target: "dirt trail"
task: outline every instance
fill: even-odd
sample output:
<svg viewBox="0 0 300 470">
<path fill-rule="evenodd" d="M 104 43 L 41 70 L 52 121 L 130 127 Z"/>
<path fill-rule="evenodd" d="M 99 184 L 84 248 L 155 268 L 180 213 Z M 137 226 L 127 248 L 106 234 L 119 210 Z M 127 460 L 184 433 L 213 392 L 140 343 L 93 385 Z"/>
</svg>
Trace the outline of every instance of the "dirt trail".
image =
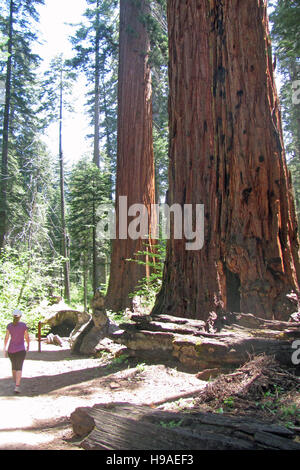
<svg viewBox="0 0 300 470">
<path fill-rule="evenodd" d="M 15 395 L 9 359 L 0 354 L 0 450 L 79 450 L 78 444 L 73 438 L 69 417 L 77 406 L 92 406 L 97 403 L 118 402 L 125 401 L 138 404 L 148 403 L 204 387 L 206 383 L 199 380 L 192 374 L 181 372 L 174 368 L 163 365 L 141 365 L 133 367 L 126 363 L 117 364 L 107 360 L 72 356 L 67 341 L 62 349 L 56 346 L 43 344 L 41 353 L 38 352 L 38 345 L 36 341 L 31 341 L 31 350 L 27 355 L 24 365 L 20 395 Z"/>
</svg>

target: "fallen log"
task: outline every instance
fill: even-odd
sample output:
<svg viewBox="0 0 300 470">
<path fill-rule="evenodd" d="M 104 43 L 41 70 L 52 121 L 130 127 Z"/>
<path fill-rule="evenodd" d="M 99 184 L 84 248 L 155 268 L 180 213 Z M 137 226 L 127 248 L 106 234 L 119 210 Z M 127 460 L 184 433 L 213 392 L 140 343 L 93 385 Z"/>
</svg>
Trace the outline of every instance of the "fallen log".
<svg viewBox="0 0 300 470">
<path fill-rule="evenodd" d="M 154 410 L 147 406 L 138 406 L 125 403 L 113 403 L 115 404 L 96 405 L 91 408 L 78 408 L 72 413 L 70 418 L 74 432 L 77 436 L 84 437 L 80 445 L 87 450 L 254 450 L 259 449 L 300 450 L 300 443 L 294 442 L 295 432 L 284 427 L 272 424 L 268 424 L 247 418 L 235 417 L 199 412 L 174 412 Z"/>
<path fill-rule="evenodd" d="M 212 312 L 205 324 L 205 329 L 212 332 L 221 331 L 225 327 L 229 325 L 235 325 L 253 330 L 265 331 L 263 330 L 282 332 L 297 332 L 300 338 L 300 321 L 285 321 L 262 319 L 250 313 L 221 312 L 217 314 Z M 294 318 L 293 314 L 291 317 Z"/>
<path fill-rule="evenodd" d="M 112 333 L 111 339 L 126 346 L 132 355 L 137 355 L 144 359 L 159 360 L 174 359 L 187 368 L 198 371 L 205 369 L 225 369 L 235 368 L 246 362 L 252 356 L 264 353 L 269 356 L 273 356 L 282 364 L 286 366 L 293 366 L 292 360 L 293 352 L 293 342 L 300 337 L 300 324 L 296 322 L 284 322 L 260 319 L 251 314 L 241 314 L 229 313 L 226 317 L 218 318 L 218 327 L 222 320 L 222 328 L 213 328 L 216 324 L 164 315 L 160 315 L 153 317 L 146 315 L 142 316 L 136 315 L 131 315 L 131 323 L 124 323 L 119 326 L 119 330 Z"/>
<path fill-rule="evenodd" d="M 40 313 L 42 314 L 42 324 L 48 327 L 50 333 L 54 335 L 59 335 L 63 337 L 69 336 L 69 335 L 74 328 L 78 328 L 82 325 L 89 321 L 90 316 L 87 312 L 75 310 L 73 309 L 62 301 L 59 302 L 52 305 L 41 305 Z"/>
</svg>

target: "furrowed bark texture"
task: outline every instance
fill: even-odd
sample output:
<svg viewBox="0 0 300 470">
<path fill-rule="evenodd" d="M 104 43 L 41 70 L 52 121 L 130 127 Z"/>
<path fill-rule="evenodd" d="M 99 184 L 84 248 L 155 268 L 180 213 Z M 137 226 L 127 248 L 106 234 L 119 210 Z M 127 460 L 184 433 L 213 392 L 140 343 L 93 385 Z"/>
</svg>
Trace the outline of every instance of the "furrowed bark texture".
<svg viewBox="0 0 300 470">
<path fill-rule="evenodd" d="M 128 295 L 133 292 L 139 280 L 147 275 L 147 267 L 128 260 L 136 258 L 135 254 L 140 250 L 148 251 L 143 244 L 152 244 L 152 240 L 148 238 L 134 240 L 128 236 L 124 239 L 119 238 L 119 196 L 127 196 L 128 209 L 132 204 L 142 204 L 148 209 L 149 219 L 149 233 L 151 229 L 151 204 L 155 203 L 154 163 L 152 133 L 152 93 L 150 67 L 148 63 L 149 41 L 146 29 L 140 17 L 146 13 L 146 1 L 126 0 L 120 0 L 120 41 L 119 64 L 118 117 L 118 145 L 117 168 L 116 197 L 116 214 L 117 238 L 113 242 L 111 262 L 110 282 L 106 299 L 106 308 L 118 311 L 131 305 L 131 301 Z M 135 218 L 128 217 L 128 225 Z M 139 259 L 146 260 L 148 256 Z"/>
<path fill-rule="evenodd" d="M 206 319 L 209 312 L 219 307 L 233 311 L 251 312 L 263 318 L 286 319 L 297 308 L 285 296 L 291 291 L 299 292 L 299 247 L 293 197 L 285 159 L 277 94 L 273 75 L 272 58 L 265 1 L 257 0 L 249 2 L 236 0 L 192 1 L 168 0 L 170 101 L 170 137 L 169 204 L 205 204 L 205 241 L 201 251 L 185 251 L 185 240 L 172 240 L 168 242 L 163 284 L 153 313 L 169 313 L 175 316 Z"/>
</svg>

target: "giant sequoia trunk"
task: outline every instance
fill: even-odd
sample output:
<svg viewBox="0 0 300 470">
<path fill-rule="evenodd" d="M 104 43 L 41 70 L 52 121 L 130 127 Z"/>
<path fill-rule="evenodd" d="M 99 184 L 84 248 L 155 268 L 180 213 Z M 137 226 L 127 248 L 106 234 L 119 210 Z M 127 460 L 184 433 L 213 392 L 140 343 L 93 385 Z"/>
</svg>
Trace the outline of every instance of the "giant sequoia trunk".
<svg viewBox="0 0 300 470">
<path fill-rule="evenodd" d="M 285 161 L 278 101 L 273 74 L 271 49 L 265 0 L 248 1 L 230 0 L 226 1 L 168 0 L 170 71 L 170 140 L 169 203 L 205 204 L 205 237 L 203 249 L 196 251 L 185 251 L 185 240 L 169 239 L 162 289 L 158 297 L 154 313 L 169 313 L 176 316 L 204 319 L 219 306 L 227 310 L 251 312 L 263 318 L 286 319 L 296 308 L 285 295 L 292 291 L 299 292 L 299 266 L 297 230 L 290 179 Z"/>
<path fill-rule="evenodd" d="M 106 302 L 107 309 L 120 310 L 130 305 L 130 299 L 127 295 L 133 292 L 139 280 L 147 275 L 147 267 L 128 260 L 136 258 L 136 253 L 140 250 L 145 250 L 145 243 L 152 244 L 151 238 L 134 240 L 129 237 L 123 239 L 119 239 L 119 196 L 127 196 L 127 203 L 129 208 L 132 204 L 142 204 L 148 209 L 149 219 L 149 232 L 151 229 L 150 225 L 151 205 L 155 200 L 154 167 L 152 132 L 152 96 L 150 70 L 148 62 L 149 40 L 145 25 L 142 22 L 142 17 L 146 12 L 146 0 L 120 0 L 120 34 L 118 108 L 118 139 L 116 201 L 117 238 L 113 242 L 110 279 Z M 132 218 L 128 217 L 128 224 Z"/>
</svg>

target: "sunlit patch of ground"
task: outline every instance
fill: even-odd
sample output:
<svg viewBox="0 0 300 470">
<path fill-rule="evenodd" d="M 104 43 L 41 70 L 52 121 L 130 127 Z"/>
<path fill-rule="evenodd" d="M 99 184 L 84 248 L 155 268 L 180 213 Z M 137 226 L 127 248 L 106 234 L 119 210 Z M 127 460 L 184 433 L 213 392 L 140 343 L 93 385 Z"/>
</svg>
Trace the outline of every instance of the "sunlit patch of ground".
<svg viewBox="0 0 300 470">
<path fill-rule="evenodd" d="M 38 353 L 38 344 L 33 341 L 31 345 L 31 350 L 25 361 L 20 395 L 15 395 L 11 376 L 10 361 L 0 353 L 0 449 L 27 449 L 44 450 L 77 449 L 76 442 L 72 442 L 72 431 L 69 420 L 70 415 L 78 406 L 92 406 L 97 403 L 125 401 L 138 404 L 149 403 L 174 395 L 198 389 L 205 386 L 206 382 L 198 380 L 195 375 L 177 371 L 164 365 L 141 365 L 137 367 L 133 367 L 126 363 L 114 362 L 111 359 L 105 362 L 100 358 L 89 358 L 72 356 L 68 347 L 62 348 L 51 345 L 43 345 L 42 353 Z"/>
</svg>

